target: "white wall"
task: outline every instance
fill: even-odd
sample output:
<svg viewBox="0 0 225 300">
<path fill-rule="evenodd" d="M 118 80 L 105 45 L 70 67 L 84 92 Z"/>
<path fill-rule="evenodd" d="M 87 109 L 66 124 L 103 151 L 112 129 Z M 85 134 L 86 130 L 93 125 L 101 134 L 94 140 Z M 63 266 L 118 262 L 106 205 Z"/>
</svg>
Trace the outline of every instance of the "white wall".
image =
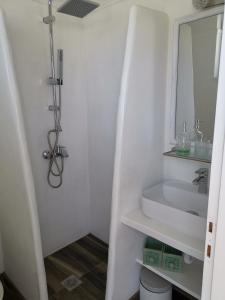
<svg viewBox="0 0 225 300">
<path fill-rule="evenodd" d="M 87 87 L 88 111 L 89 135 L 89 156 L 90 188 L 91 210 L 91 227 L 92 233 L 106 242 L 109 240 L 109 232 L 112 192 L 113 170 L 115 146 L 116 121 L 121 77 L 126 37 L 128 18 L 128 11 L 123 5 L 119 4 L 100 11 L 89 18 L 85 23 L 85 39 L 86 61 Z"/>
<path fill-rule="evenodd" d="M 90 232 L 89 220 L 90 206 L 89 198 L 88 157 L 87 112 L 85 91 L 84 70 L 82 63 L 82 25 L 75 18 L 61 14 L 56 14 L 55 36 L 56 42 L 55 48 L 64 48 L 64 85 L 62 91 L 63 102 L 62 107 L 62 124 L 63 132 L 61 136 L 61 144 L 67 147 L 70 156 L 65 162 L 65 170 L 63 175 L 64 183 L 60 189 L 55 190 L 49 187 L 46 180 L 48 164 L 42 157 L 42 151 L 47 149 L 47 131 L 53 127 L 53 114 L 46 108 L 52 103 L 51 90 L 46 84 L 46 80 L 49 76 L 50 68 L 48 25 L 43 24 L 42 19 L 48 13 L 46 5 L 41 5 L 35 1 L 21 0 L 19 5 L 13 0 L 0 0 L 1 5 L 5 10 L 8 30 L 12 46 L 16 72 L 21 98 L 25 125 L 35 184 L 41 229 L 43 244 L 44 256 Z"/>
<path fill-rule="evenodd" d="M 117 130 L 117 139 L 113 190 L 112 223 L 110 239 L 110 254 L 106 300 L 123 299 L 129 299 L 139 286 L 139 269 L 135 259 L 141 255 L 143 242 L 143 235 L 128 228 L 121 224 L 121 216 L 140 206 L 140 197 L 144 188 L 159 182 L 162 178 L 163 170 L 161 155 L 163 148 L 163 139 L 164 123 L 161 117 L 164 113 L 164 103 L 166 78 L 165 74 L 167 53 L 163 50 L 167 47 L 167 16 L 160 12 L 137 6 L 133 6 L 130 12 L 129 25 L 121 87 Z"/>
<path fill-rule="evenodd" d="M 1 155 L 0 160 L 0 190 L 1 194 L 0 201 L 0 224 L 2 240 L 2 246 L 4 254 L 4 268 L 6 273 L 26 299 L 41 300 L 47 300 L 47 288 L 46 284 L 40 234 L 35 195 L 34 185 L 26 139 L 17 84 L 14 71 L 10 45 L 9 45 L 2 13 L 0 10 L 0 97 L 1 105 L 0 116 L 1 124 L 0 133 L 1 137 L 0 148 Z"/>
<path fill-rule="evenodd" d="M 87 76 L 87 91 L 88 109 L 89 131 L 89 158 L 90 188 L 92 231 L 95 235 L 107 242 L 109 238 L 110 210 L 111 206 L 112 192 L 113 171 L 115 147 L 116 123 L 122 71 L 128 25 L 129 14 L 129 10 L 132 4 L 138 3 L 155 8 L 163 7 L 161 1 L 137 1 L 123 1 L 99 10 L 94 13 L 84 20 L 85 28 L 86 70 Z"/>
</svg>

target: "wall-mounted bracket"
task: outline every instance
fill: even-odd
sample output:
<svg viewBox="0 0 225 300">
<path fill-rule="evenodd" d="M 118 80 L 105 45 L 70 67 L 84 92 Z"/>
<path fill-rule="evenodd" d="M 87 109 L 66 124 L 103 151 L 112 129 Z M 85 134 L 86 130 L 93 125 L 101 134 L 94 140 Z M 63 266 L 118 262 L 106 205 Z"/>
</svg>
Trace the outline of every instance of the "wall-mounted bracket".
<svg viewBox="0 0 225 300">
<path fill-rule="evenodd" d="M 51 105 L 48 107 L 49 111 L 59 111 L 60 110 L 59 106 Z"/>
<path fill-rule="evenodd" d="M 63 85 L 63 80 L 62 79 L 49 77 L 47 81 L 48 85 L 55 85 L 60 86 L 58 85 Z"/>
</svg>

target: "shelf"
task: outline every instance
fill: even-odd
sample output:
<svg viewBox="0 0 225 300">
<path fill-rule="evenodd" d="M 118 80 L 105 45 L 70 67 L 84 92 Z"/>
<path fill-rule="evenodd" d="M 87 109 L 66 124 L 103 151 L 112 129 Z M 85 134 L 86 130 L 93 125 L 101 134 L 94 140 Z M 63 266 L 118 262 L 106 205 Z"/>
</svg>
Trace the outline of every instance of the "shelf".
<svg viewBox="0 0 225 300">
<path fill-rule="evenodd" d="M 138 209 L 127 215 L 122 217 L 122 223 L 134 229 L 143 233 L 148 236 L 150 236 L 163 242 L 164 243 L 169 245 L 177 249 L 198 259 L 204 261 L 204 242 L 196 238 L 189 236 L 154 219 L 146 217 L 142 212 L 141 209 Z"/>
<path fill-rule="evenodd" d="M 203 270 L 203 263 L 199 261 L 195 260 L 191 265 L 184 264 L 184 269 L 182 273 L 169 272 L 161 268 L 144 265 L 142 260 L 138 259 L 137 258 L 137 262 L 141 265 L 165 279 L 170 282 L 175 286 L 179 288 L 194 297 L 198 299 L 201 299 L 202 280 Z"/>
<path fill-rule="evenodd" d="M 211 160 L 207 159 L 204 159 L 196 157 L 190 155 L 186 156 L 182 156 L 177 154 L 176 151 L 173 150 L 163 153 L 164 157 L 165 156 L 176 158 L 195 161 L 206 163 L 211 163 Z"/>
</svg>

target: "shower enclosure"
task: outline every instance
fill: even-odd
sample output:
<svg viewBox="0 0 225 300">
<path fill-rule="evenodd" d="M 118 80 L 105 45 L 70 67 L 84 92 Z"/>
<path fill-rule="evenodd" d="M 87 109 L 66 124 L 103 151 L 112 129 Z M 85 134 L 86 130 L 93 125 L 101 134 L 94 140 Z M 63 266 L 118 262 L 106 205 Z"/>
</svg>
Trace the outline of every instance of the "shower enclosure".
<svg viewBox="0 0 225 300">
<path fill-rule="evenodd" d="M 0 228 L 3 233 L 3 250 L 7 253 L 5 257 L 7 273 L 14 273 L 15 269 L 12 262 L 24 253 L 16 244 L 26 247 L 26 238 L 29 247 L 39 236 L 39 220 L 42 242 L 42 248 L 44 257 L 91 233 L 108 243 L 109 235 L 110 212 L 115 142 L 117 104 L 124 50 L 123 45 L 126 39 L 127 23 L 124 18 L 122 29 L 119 23 L 116 27 L 114 21 L 101 23 L 102 15 L 94 14 L 88 18 L 81 20 L 64 13 L 57 13 L 59 1 L 34 0 L 34 1 L 21 0 L 21 6 L 17 6 L 14 0 L 8 0 L 4 5 L 11 45 L 13 52 L 13 60 L 20 98 L 25 136 L 21 143 L 25 145 L 24 139 L 27 144 L 27 152 L 23 150 L 25 170 L 29 164 L 28 182 L 15 181 L 17 177 L 22 180 L 22 171 L 17 165 L 21 160 L 18 151 L 18 142 L 12 144 L 14 168 L 10 165 L 7 172 L 12 172 L 11 179 L 19 184 L 4 185 L 14 194 L 10 197 L 13 210 L 20 219 L 17 223 L 12 218 L 13 227 L 18 235 L 10 238 L 10 242 L 16 246 L 14 252 L 9 251 L 11 246 L 6 243 L 6 238 L 9 231 L 6 225 Z M 32 281 L 29 290 L 24 293 L 28 299 L 40 299 L 29 294 L 31 290 L 38 295 L 38 287 L 36 283 L 36 275 L 31 272 L 37 268 L 32 263 L 21 260 L 23 264 L 13 278 L 16 283 L 20 280 L 18 286 L 26 287 L 26 282 Z M 52 171 L 58 175 L 56 161 L 60 168 L 64 159 L 63 182 L 59 189 L 50 187 L 46 179 L 46 174 Z M 41 278 L 40 285 L 44 287 L 43 265 L 40 261 L 41 253 L 40 243 L 37 262 L 39 267 L 38 271 Z M 66 145 L 70 155 L 68 159 L 57 155 L 59 145 Z M 46 147 L 46 133 L 48 128 L 52 130 L 50 134 L 51 142 L 50 149 Z M 54 176 L 50 173 L 51 181 L 54 186 L 60 183 L 60 176 Z M 24 279 L 20 274 L 24 268 L 29 269 L 28 275 Z M 31 225 L 27 220 L 31 221 L 36 235 L 30 237 Z M 103 39 L 98 41 L 99 29 L 104 30 Z M 16 126 L 13 133 L 21 136 L 20 127 Z M 7 203 L 2 211 L 8 218 L 10 210 L 6 211 Z M 47 161 L 43 159 L 41 153 L 46 149 Z M 48 8 L 50 14 L 44 19 L 48 26 L 42 22 Z M 117 34 L 110 36 L 109 32 L 115 29 Z M 38 212 L 39 218 L 34 219 L 34 212 Z M 23 202 L 28 199 L 32 199 L 32 204 Z M 7 136 L 4 135 L 6 146 L 8 142 Z M 63 111 L 62 115 L 58 109 L 59 105 Z M 14 115 L 10 123 L 14 126 Z M 56 50 L 63 49 L 64 55 Z M 49 56 L 49 36 L 51 49 Z M 10 101 L 6 101 L 4 105 L 10 105 Z M 20 225 L 24 218 L 24 228 Z M 9 163 L 7 154 L 5 162 Z M 21 226 L 20 232 L 15 228 Z M 34 257 L 28 253 L 29 259 Z M 37 209 L 31 205 L 37 204 Z M 32 208 L 30 214 L 27 208 Z M 98 21 L 93 20 L 97 15 Z M 107 12 L 111 16 L 111 9 Z M 57 22 L 53 22 L 55 15 Z M 8 153 L 6 147 L 4 153 Z M 20 195 L 20 191 L 26 193 Z M 34 290 L 32 283 L 36 285 Z M 54 59 L 54 69 L 52 63 Z M 49 77 L 49 68 L 51 73 Z"/>
</svg>

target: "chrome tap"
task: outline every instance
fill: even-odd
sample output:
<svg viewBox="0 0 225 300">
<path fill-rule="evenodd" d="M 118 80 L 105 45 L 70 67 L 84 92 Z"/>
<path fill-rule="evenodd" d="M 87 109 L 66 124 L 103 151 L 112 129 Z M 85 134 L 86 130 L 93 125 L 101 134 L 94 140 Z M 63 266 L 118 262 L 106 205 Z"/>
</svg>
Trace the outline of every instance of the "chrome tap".
<svg viewBox="0 0 225 300">
<path fill-rule="evenodd" d="M 208 176 L 209 172 L 207 168 L 201 168 L 199 169 L 194 173 L 198 174 L 198 177 L 193 180 L 193 184 L 196 185 L 198 185 L 198 192 L 201 193 L 207 194 L 208 192 Z"/>
</svg>

